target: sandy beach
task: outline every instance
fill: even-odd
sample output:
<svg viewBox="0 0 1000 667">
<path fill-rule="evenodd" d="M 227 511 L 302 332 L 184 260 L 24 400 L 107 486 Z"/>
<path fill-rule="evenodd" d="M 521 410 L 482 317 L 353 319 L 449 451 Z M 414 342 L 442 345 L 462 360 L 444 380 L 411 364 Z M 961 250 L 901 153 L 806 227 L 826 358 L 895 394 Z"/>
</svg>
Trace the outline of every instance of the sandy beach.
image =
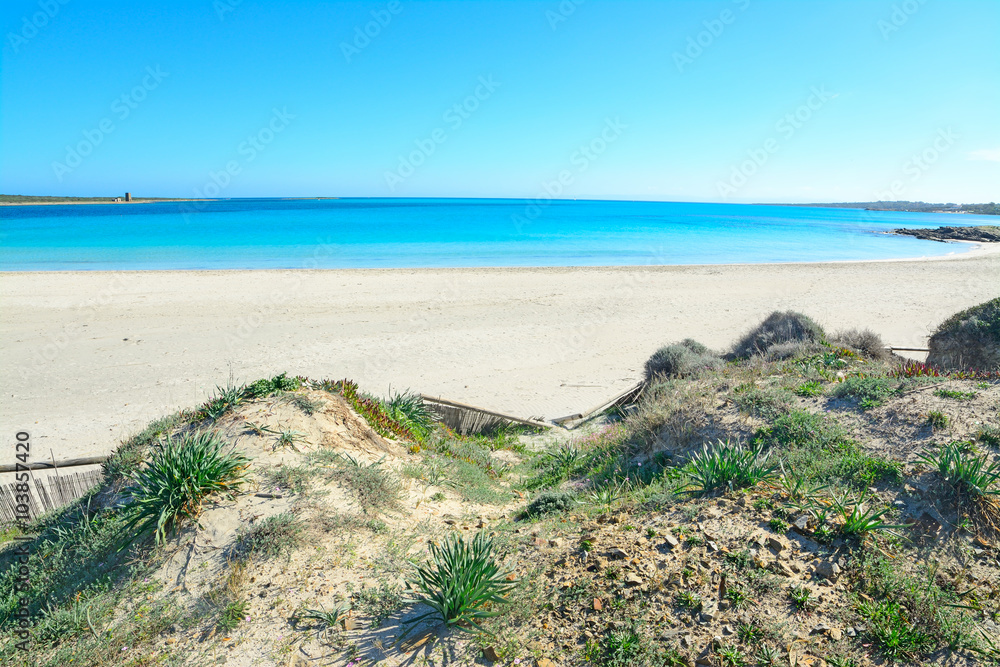
<svg viewBox="0 0 1000 667">
<path fill-rule="evenodd" d="M 284 371 L 316 378 L 353 378 L 372 393 L 411 389 L 529 417 L 555 418 L 594 406 L 640 379 L 644 360 L 660 345 L 689 336 L 721 349 L 773 309 L 795 309 L 813 316 L 828 330 L 868 326 L 895 346 L 922 347 L 931 329 L 953 312 L 996 296 L 1000 277 L 1000 256 L 995 248 L 980 248 L 949 261 L 922 260 L 805 264 L 592 268 L 279 271 L 95 272 L 4 273 L 0 285 L 3 403 L 2 432 L 30 429 L 38 451 L 53 450 L 56 459 L 103 454 L 154 418 L 201 403 L 230 378 L 240 383 Z"/>
</svg>

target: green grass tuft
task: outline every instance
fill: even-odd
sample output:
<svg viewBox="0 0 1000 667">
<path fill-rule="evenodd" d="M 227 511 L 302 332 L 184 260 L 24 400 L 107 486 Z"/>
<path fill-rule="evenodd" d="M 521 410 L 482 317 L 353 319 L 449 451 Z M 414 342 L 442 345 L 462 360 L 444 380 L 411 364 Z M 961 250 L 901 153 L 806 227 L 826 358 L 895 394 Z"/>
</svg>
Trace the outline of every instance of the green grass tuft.
<svg viewBox="0 0 1000 667">
<path fill-rule="evenodd" d="M 854 398 L 863 411 L 880 405 L 899 392 L 899 385 L 888 378 L 882 377 L 863 377 L 855 376 L 848 378 L 837 386 L 833 392 L 833 396 L 843 398 Z"/>
<path fill-rule="evenodd" d="M 304 525 L 292 512 L 284 512 L 270 516 L 261 521 L 239 529 L 233 549 L 233 554 L 238 561 L 261 560 L 290 553 L 303 542 Z"/>
</svg>

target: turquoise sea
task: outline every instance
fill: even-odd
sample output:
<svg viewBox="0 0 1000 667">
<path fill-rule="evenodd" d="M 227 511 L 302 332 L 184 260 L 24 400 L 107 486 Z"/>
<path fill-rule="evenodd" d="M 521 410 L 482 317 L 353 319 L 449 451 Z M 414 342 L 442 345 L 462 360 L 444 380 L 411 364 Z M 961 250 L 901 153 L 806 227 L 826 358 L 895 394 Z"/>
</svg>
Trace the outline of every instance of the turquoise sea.
<svg viewBox="0 0 1000 667">
<path fill-rule="evenodd" d="M 897 227 L 997 224 L 991 216 L 879 212 L 850 209 L 759 205 L 609 201 L 552 201 L 492 199 L 236 199 L 206 202 L 170 202 L 143 204 L 0 206 L 0 269 L 9 271 L 68 270 L 465 267 L 661 265 L 859 260 L 919 257 L 965 252 L 967 247 L 881 234 Z"/>
</svg>

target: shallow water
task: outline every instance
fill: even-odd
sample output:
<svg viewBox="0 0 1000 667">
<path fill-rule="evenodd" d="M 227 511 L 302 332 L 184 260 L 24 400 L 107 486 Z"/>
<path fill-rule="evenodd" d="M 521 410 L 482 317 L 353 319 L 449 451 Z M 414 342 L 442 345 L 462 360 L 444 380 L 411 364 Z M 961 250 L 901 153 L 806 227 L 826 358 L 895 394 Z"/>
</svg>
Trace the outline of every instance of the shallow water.
<svg viewBox="0 0 1000 667">
<path fill-rule="evenodd" d="M 332 200 L 245 199 L 210 202 L 171 202 L 144 204 L 0 206 L 0 267 L 4 270 L 68 270 L 464 267 L 658 265 L 831 261 L 922 257 L 964 252 L 969 247 L 880 234 L 893 228 L 996 224 L 991 216 L 886 212 L 850 209 L 728 204 L 600 201 L 545 201 L 470 199 L 340 199 Z"/>
</svg>

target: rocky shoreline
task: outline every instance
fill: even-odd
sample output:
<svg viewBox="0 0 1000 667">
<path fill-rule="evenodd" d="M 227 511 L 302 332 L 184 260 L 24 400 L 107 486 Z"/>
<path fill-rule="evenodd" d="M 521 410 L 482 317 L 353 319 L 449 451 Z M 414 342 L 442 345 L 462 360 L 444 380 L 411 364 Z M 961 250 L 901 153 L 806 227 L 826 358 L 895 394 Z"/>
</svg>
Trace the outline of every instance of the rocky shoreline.
<svg viewBox="0 0 1000 667">
<path fill-rule="evenodd" d="M 900 235 L 907 235 L 922 239 L 943 242 L 965 241 L 980 242 L 1000 242 L 1000 226 L 971 226 L 969 227 L 940 227 L 936 229 L 895 229 L 890 233 Z"/>
</svg>

